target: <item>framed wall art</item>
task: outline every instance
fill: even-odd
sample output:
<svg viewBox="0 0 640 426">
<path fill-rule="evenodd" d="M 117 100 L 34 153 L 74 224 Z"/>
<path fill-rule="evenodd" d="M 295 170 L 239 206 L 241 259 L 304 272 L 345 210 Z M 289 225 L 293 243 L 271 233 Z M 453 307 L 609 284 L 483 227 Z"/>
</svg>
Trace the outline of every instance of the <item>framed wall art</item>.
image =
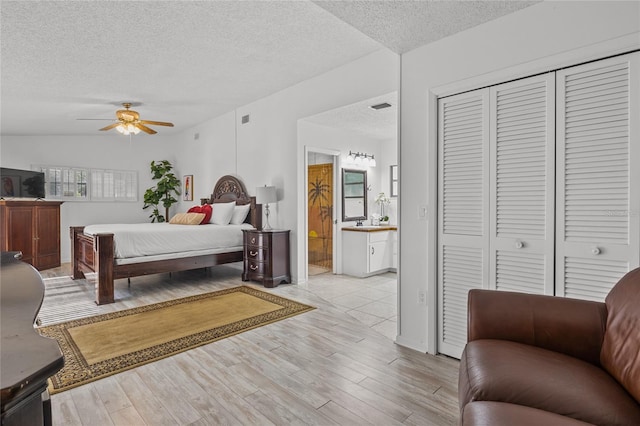
<svg viewBox="0 0 640 426">
<path fill-rule="evenodd" d="M 391 165 L 390 168 L 390 196 L 393 197 L 397 197 L 398 195 L 398 166 L 396 165 Z"/>
<path fill-rule="evenodd" d="M 193 175 L 184 175 L 183 178 L 183 201 L 193 201 Z"/>
</svg>

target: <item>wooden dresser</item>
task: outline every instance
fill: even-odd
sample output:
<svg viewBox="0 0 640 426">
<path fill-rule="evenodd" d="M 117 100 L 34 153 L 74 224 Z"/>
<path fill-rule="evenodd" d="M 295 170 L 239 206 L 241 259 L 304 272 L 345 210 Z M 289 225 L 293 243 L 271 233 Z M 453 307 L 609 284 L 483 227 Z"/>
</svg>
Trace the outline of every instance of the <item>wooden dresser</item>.
<svg viewBox="0 0 640 426">
<path fill-rule="evenodd" d="M 291 283 L 290 264 L 290 259 L 289 230 L 272 230 L 268 231 L 252 230 L 243 230 L 243 254 L 244 268 L 242 276 L 243 281 L 255 280 L 261 282 L 265 287 L 272 288 L 283 282 L 287 283 Z"/>
<path fill-rule="evenodd" d="M 0 251 L 22 251 L 22 260 L 32 265 L 39 270 L 43 270 L 60 266 L 61 261 L 60 250 L 60 206 L 63 202 L 53 201 L 9 200 L 0 200 Z"/>
</svg>

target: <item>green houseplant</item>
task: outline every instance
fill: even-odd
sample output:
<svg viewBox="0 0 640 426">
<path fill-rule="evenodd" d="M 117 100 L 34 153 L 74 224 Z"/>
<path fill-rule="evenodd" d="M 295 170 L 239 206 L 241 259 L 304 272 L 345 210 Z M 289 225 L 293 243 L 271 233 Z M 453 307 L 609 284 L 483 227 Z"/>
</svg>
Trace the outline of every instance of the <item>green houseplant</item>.
<svg viewBox="0 0 640 426">
<path fill-rule="evenodd" d="M 150 165 L 152 177 L 153 180 L 157 180 L 156 185 L 146 190 L 144 196 L 144 203 L 143 210 L 153 206 L 153 211 L 150 217 L 152 222 L 164 222 L 169 220 L 169 210 L 172 205 L 179 201 L 173 195 L 180 196 L 180 180 L 176 177 L 172 171 L 173 167 L 168 160 L 163 160 L 158 162 L 152 161 Z M 160 203 L 165 209 L 165 215 L 160 214 L 159 207 Z"/>
</svg>

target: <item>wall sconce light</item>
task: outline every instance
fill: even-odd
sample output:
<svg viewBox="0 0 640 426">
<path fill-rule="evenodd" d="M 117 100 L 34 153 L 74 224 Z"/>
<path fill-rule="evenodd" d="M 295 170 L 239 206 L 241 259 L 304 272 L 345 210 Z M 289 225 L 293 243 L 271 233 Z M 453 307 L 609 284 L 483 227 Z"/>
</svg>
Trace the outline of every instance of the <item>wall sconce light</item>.
<svg viewBox="0 0 640 426">
<path fill-rule="evenodd" d="M 355 153 L 350 150 L 348 155 L 346 159 L 346 164 L 353 165 L 361 167 L 376 167 L 376 161 L 374 155 L 360 152 L 355 152 Z"/>
</svg>

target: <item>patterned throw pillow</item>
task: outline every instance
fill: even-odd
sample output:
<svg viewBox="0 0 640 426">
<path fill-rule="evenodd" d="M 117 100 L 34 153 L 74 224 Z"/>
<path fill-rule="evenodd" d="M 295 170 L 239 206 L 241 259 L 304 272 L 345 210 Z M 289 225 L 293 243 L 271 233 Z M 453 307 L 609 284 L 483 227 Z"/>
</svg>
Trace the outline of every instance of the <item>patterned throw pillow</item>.
<svg viewBox="0 0 640 426">
<path fill-rule="evenodd" d="M 205 217 L 205 213 L 178 213 L 172 217 L 169 223 L 171 224 L 192 225 L 200 225 Z"/>
<path fill-rule="evenodd" d="M 205 224 L 209 223 L 212 213 L 212 206 L 208 204 L 204 204 L 206 205 L 195 206 L 191 207 L 188 211 L 188 213 L 202 213 L 205 215 L 201 223 L 199 224 Z"/>
</svg>

